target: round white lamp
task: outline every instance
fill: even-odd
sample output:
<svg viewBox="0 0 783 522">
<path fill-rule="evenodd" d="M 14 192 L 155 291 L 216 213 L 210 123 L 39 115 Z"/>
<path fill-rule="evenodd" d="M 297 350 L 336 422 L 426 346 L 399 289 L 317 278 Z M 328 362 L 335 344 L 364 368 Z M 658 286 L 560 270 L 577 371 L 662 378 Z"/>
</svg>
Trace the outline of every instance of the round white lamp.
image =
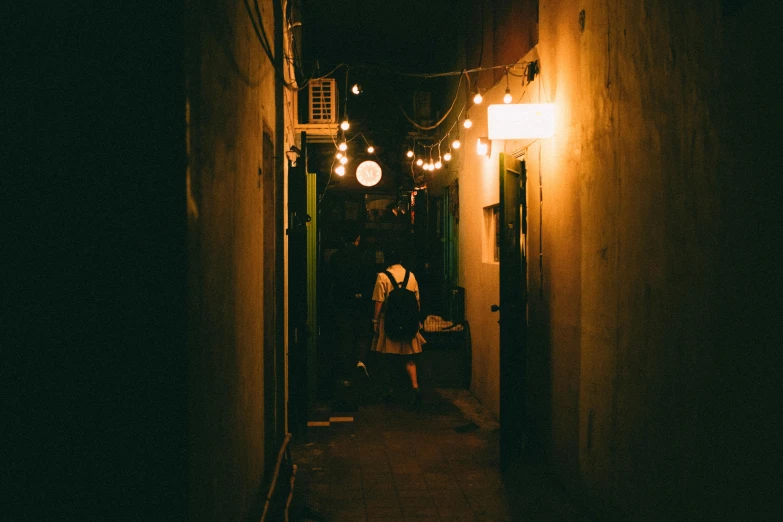
<svg viewBox="0 0 783 522">
<path fill-rule="evenodd" d="M 359 164 L 356 170 L 356 177 L 359 183 L 364 186 L 371 187 L 377 184 L 380 180 L 382 176 L 382 169 L 375 161 L 368 160 Z"/>
</svg>

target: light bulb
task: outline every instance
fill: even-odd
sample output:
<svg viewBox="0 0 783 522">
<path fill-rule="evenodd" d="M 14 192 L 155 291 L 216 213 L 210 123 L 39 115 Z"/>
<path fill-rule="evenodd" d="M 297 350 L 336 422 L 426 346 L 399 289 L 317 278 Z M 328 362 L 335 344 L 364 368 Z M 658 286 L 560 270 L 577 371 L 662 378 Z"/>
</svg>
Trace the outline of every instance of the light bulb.
<svg viewBox="0 0 783 522">
<path fill-rule="evenodd" d="M 429 165 L 429 170 L 431 171 L 435 169 L 435 167 L 434 163 L 430 160 Z"/>
<path fill-rule="evenodd" d="M 336 167 L 335 172 L 337 175 L 342 176 L 345 174 L 345 167 L 342 165 L 340 165 Z"/>
<path fill-rule="evenodd" d="M 451 160 L 452 156 L 450 152 L 446 152 L 443 157 L 444 161 L 448 161 L 447 162 Z"/>
<path fill-rule="evenodd" d="M 477 105 L 482 103 L 483 99 L 482 95 L 480 93 L 477 89 L 475 94 L 473 98 L 473 102 Z"/>
<path fill-rule="evenodd" d="M 457 149 L 459 149 L 461 146 L 461 142 L 458 140 L 460 139 L 456 139 L 451 143 L 452 148 Z"/>
<path fill-rule="evenodd" d="M 371 146 L 368 146 L 367 151 L 369 153 L 374 153 L 375 150 L 373 146 L 369 145 Z"/>
<path fill-rule="evenodd" d="M 408 158 L 412 158 L 414 156 L 414 152 L 412 150 L 408 150 L 406 154 L 406 155 Z"/>
<path fill-rule="evenodd" d="M 487 138 L 478 138 L 477 143 L 477 147 L 476 151 L 478 155 L 483 156 L 489 156 L 489 143 Z"/>
<path fill-rule="evenodd" d="M 468 129 L 472 126 L 472 122 L 468 114 L 467 113 L 465 119 L 463 123 L 464 128 Z"/>
<path fill-rule="evenodd" d="M 347 119 L 340 124 L 340 128 L 344 131 L 349 129 L 350 128 L 350 124 Z"/>
<path fill-rule="evenodd" d="M 416 163 L 418 166 L 422 166 L 424 162 L 422 162 L 424 161 L 420 158 L 416 160 Z"/>
<path fill-rule="evenodd" d="M 335 156 L 338 160 L 339 159 L 343 157 L 343 153 L 341 152 L 337 152 Z"/>
<path fill-rule="evenodd" d="M 434 165 L 436 169 L 438 169 L 442 168 L 442 163 L 439 159 Z"/>
<path fill-rule="evenodd" d="M 361 93 L 362 91 L 361 86 L 358 84 L 354 84 L 351 89 L 352 93 L 355 95 L 357 95 Z"/>
<path fill-rule="evenodd" d="M 345 142 L 341 142 L 338 147 L 340 151 L 346 151 L 347 149 L 347 143 Z"/>
<path fill-rule="evenodd" d="M 346 156 L 342 156 L 339 160 L 339 162 L 343 165 L 347 164 L 348 161 L 348 157 Z"/>
<path fill-rule="evenodd" d="M 512 96 L 509 88 L 507 87 L 505 91 L 505 94 L 503 98 L 504 103 L 508 104 L 512 102 Z"/>
</svg>

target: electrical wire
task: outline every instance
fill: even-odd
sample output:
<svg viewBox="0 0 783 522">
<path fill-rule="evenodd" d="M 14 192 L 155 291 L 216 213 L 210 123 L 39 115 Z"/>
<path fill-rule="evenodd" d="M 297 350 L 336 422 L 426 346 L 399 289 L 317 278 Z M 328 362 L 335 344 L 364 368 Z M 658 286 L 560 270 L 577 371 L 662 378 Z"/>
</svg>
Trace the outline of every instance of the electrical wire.
<svg viewBox="0 0 783 522">
<path fill-rule="evenodd" d="M 424 126 L 420 125 L 412 119 L 409 116 L 400 103 L 398 101 L 398 106 L 405 117 L 413 126 L 420 130 L 424 130 L 424 131 L 436 129 L 442 123 L 446 120 L 453 109 L 456 102 L 458 98 L 459 89 L 462 83 L 462 76 L 460 76 L 459 82 L 455 90 L 456 94 L 449 108 L 444 115 L 440 120 L 434 124 L 429 126 Z"/>
<path fill-rule="evenodd" d="M 278 63 L 276 62 L 270 46 L 268 37 L 264 28 L 263 22 L 257 0 L 254 0 L 254 7 L 259 19 L 256 19 L 249 4 L 249 0 L 244 0 L 245 7 L 258 40 L 263 50 L 273 67 L 273 68 L 282 84 L 290 90 L 296 91 L 300 90 L 292 83 L 288 82 L 284 71 L 280 70 Z M 282 11 L 282 2 L 279 2 L 281 7 Z"/>
</svg>

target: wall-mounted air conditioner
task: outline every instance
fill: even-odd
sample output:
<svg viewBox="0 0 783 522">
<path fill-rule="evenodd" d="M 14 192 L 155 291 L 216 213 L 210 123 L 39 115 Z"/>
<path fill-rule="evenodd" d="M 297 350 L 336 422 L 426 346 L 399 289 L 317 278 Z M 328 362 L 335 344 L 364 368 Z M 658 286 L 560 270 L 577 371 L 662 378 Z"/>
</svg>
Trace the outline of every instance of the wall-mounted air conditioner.
<svg viewBox="0 0 783 522">
<path fill-rule="evenodd" d="M 328 78 L 324 79 L 312 80 L 309 84 L 309 124 L 324 123 L 335 123 L 337 120 L 337 98 L 336 83 L 335 79 Z"/>
</svg>

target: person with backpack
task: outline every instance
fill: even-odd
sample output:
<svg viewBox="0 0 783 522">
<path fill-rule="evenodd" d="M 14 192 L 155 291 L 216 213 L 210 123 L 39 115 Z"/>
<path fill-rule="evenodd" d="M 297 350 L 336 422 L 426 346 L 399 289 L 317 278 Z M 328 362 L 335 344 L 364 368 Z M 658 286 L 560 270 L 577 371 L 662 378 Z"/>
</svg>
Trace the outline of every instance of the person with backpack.
<svg viewBox="0 0 783 522">
<path fill-rule="evenodd" d="M 415 275 L 402 265 L 400 251 L 395 249 L 390 251 L 385 257 L 388 267 L 377 275 L 372 297 L 374 304 L 374 316 L 372 322 L 375 334 L 373 338 L 371 349 L 375 352 L 404 358 L 406 371 L 410 380 L 413 396 L 412 403 L 418 406 L 421 402 L 421 394 L 419 389 L 415 357 L 422 352 L 422 345 L 426 342 L 419 331 L 420 303 L 418 284 Z"/>
</svg>

